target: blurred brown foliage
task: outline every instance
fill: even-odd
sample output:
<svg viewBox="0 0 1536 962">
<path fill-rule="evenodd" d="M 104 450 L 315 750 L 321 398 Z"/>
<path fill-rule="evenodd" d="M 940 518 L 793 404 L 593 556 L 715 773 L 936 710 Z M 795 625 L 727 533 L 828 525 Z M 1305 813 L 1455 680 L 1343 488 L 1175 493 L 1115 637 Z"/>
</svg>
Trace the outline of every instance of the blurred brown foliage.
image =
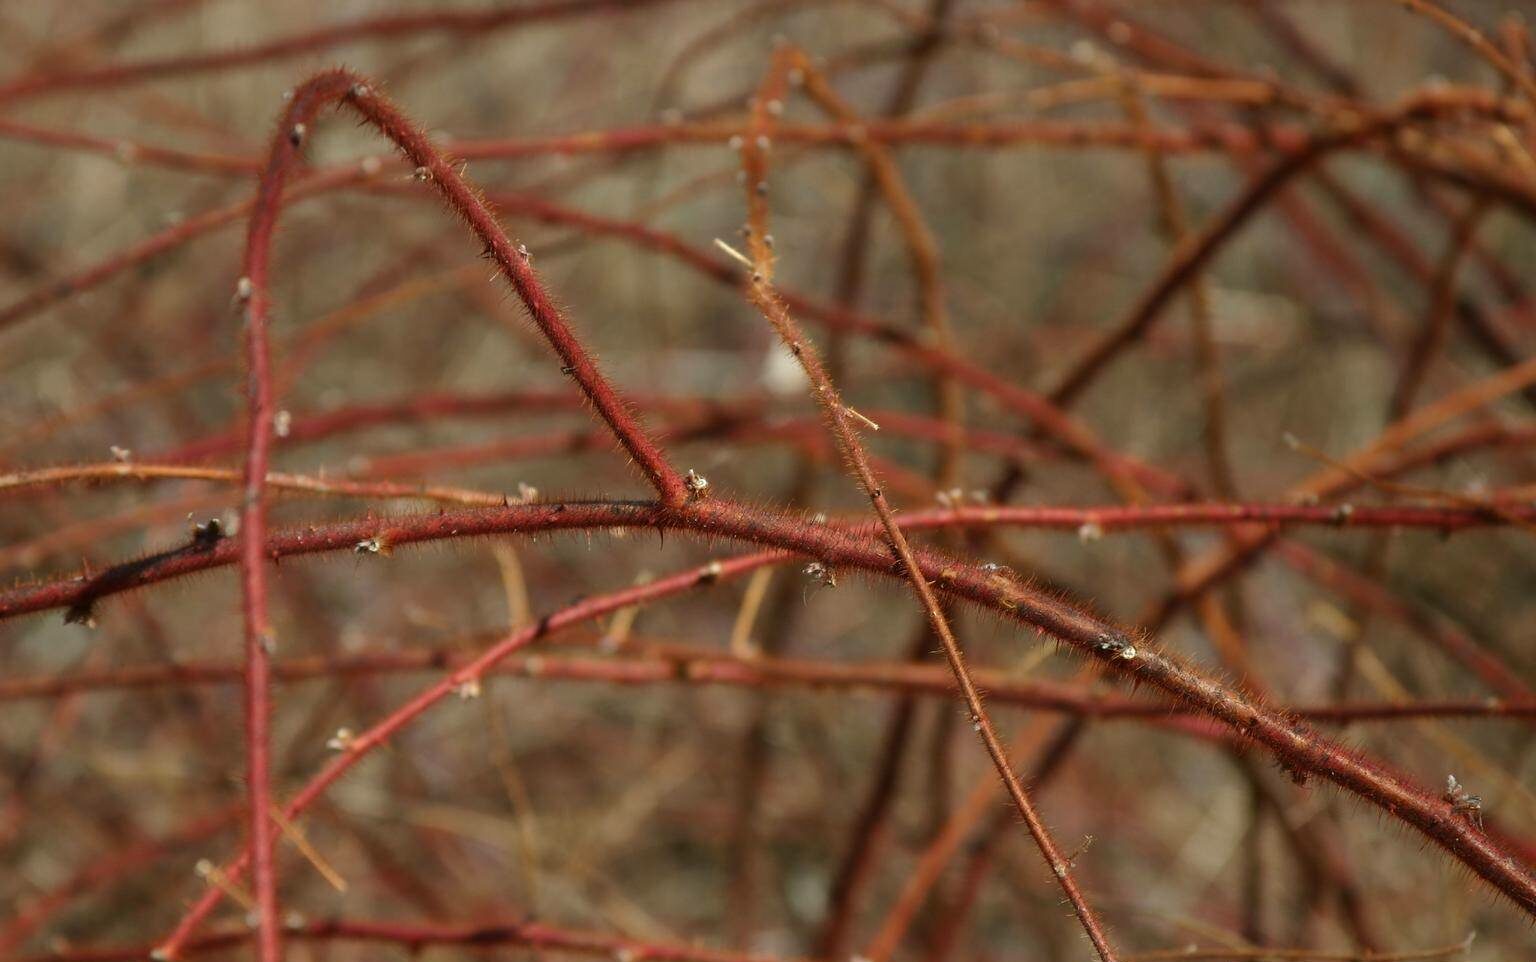
<svg viewBox="0 0 1536 962">
<path fill-rule="evenodd" d="M 1525 361 L 1536 336 L 1529 266 L 1536 254 L 1536 87 L 1525 28 L 1511 4 L 1448 4 L 1478 35 L 1387 0 L 862 0 L 678 0 L 504 4 L 546 15 L 475 20 L 466 4 L 91 2 L 0 5 L 0 472 L 99 463 L 241 467 L 244 413 L 238 283 L 244 212 L 284 91 L 337 62 L 368 75 L 466 164 L 606 372 L 661 436 L 675 466 L 695 469 L 721 498 L 843 517 L 869 512 L 822 429 L 795 364 L 739 289 L 635 235 L 643 225 L 733 268 L 713 240 L 741 246 L 740 136 L 778 39 L 804 50 L 864 125 L 832 120 L 797 90 L 776 107 L 768 190 L 779 285 L 935 343 L 903 224 L 871 183 L 862 144 L 885 147 L 933 243 L 954 355 L 1042 395 L 1061 385 L 1248 188 L 1315 142 L 1423 103 L 1408 121 L 1305 160 L 1064 406 L 1108 448 L 1181 480 L 1185 501 L 1295 503 L 1297 485 L 1413 414 Z M 711 945 L 721 958 L 1081 959 L 1091 950 L 1025 832 L 999 796 L 985 797 L 940 857 L 932 844 L 994 774 L 953 698 L 918 608 L 900 583 L 808 569 L 804 560 L 613 614 L 539 642 L 533 658 L 434 708 L 362 763 L 278 840 L 291 959 L 404 957 L 430 934 L 490 925 L 429 957 L 530 956 L 569 949 L 639 960 Z M 1536 840 L 1536 765 L 1530 708 L 1536 590 L 1530 521 L 1532 375 L 1391 451 L 1330 501 L 1335 523 L 1296 524 L 1197 603 L 1158 615 L 1239 526 L 1018 526 L 913 537 L 1000 566 L 1128 625 L 1157 620 L 1160 645 L 1281 706 L 1456 703 L 1493 709 L 1326 724 L 1438 795 L 1449 776 L 1500 838 Z M 328 112 L 306 136 L 307 161 L 350 182 L 290 198 L 277 239 L 272 333 L 280 391 L 275 469 L 312 478 L 445 486 L 517 499 L 650 497 L 467 236 L 370 130 Z M 0 622 L 0 943 L 6 956 L 88 960 L 94 947 L 155 947 L 245 841 L 239 584 L 224 569 L 105 599 L 72 624 L 55 613 Z M 1530 918 L 1413 832 L 1315 780 L 1298 787 L 1260 750 L 1235 751 L 1150 715 L 1097 718 L 996 698 L 992 712 L 1123 959 L 1196 944 L 1219 958 L 1353 958 L 1367 950 L 1493 961 L 1531 950 Z M 646 531 L 597 530 L 287 560 L 269 569 L 280 679 L 273 693 L 274 797 L 286 798 L 326 763 L 340 730 L 362 731 L 503 632 L 572 603 L 746 550 Z M 810 322 L 849 404 L 883 428 L 864 435 L 895 504 L 1118 505 L 1127 490 L 989 393 L 965 387 L 963 454 L 949 465 L 936 376 L 880 337 L 837 336 Z M 52 583 L 187 543 L 189 520 L 237 527 L 237 482 L 125 477 L 24 484 L 0 477 L 0 568 L 13 586 Z M 1083 697 L 1113 690 L 1049 643 L 963 606 L 951 612 L 961 642 L 991 683 L 1053 681 Z M 892 667 L 916 656 L 927 685 L 907 707 L 893 684 L 741 675 L 721 685 L 678 664 Z M 272 492 L 274 528 L 435 509 L 431 500 Z M 1486 527 L 1351 526 L 1352 509 L 1424 503 L 1480 512 Z M 421 925 L 368 943 L 324 935 L 329 919 Z M 917 902 L 901 901 L 926 853 L 942 871 Z M 651 667 L 628 684 L 576 667 L 615 662 Z M 871 862 L 851 895 L 838 881 L 862 842 Z M 205 931 L 247 932 L 232 896 Z M 248 956 L 236 936 L 205 954 Z M 494 925 L 553 925 L 559 938 Z"/>
</svg>

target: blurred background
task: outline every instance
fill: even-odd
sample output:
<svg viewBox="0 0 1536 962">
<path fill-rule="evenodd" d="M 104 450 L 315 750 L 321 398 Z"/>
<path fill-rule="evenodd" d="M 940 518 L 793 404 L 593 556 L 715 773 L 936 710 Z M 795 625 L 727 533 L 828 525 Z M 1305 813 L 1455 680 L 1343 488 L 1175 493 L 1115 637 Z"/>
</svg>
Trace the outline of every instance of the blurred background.
<svg viewBox="0 0 1536 962">
<path fill-rule="evenodd" d="M 243 333 L 232 306 L 253 179 L 287 90 L 339 63 L 365 74 L 465 162 L 613 382 L 719 497 L 837 515 L 868 510 L 822 430 L 797 369 L 735 283 L 715 238 L 741 246 L 740 132 L 779 43 L 801 48 L 863 125 L 835 121 L 797 86 L 772 107 L 769 196 L 779 284 L 814 305 L 804 318 L 853 406 L 883 426 L 864 436 L 899 508 L 994 500 L 1023 505 L 1114 505 L 1127 493 L 989 392 L 963 389 L 961 450 L 948 448 L 942 384 L 888 337 L 832 336 L 818 318 L 840 306 L 1041 394 L 1058 389 L 1237 198 L 1301 146 L 1421 95 L 1522 102 L 1519 86 L 1440 24 L 1387 1 L 656 0 L 630 3 L 97 2 L 0 4 L 0 473 L 89 464 L 242 465 Z M 522 676 L 602 661 L 918 665 L 944 678 L 919 609 L 897 582 L 809 575 L 796 563 L 627 610 L 540 641 L 538 657 L 427 713 L 336 785 L 301 821 L 306 847 L 283 842 L 280 890 L 295 927 L 341 918 L 453 926 L 532 921 L 639 943 L 791 957 L 1087 959 L 1092 952 L 1023 828 L 1005 805 L 962 710 L 939 686 L 909 701 L 878 685 L 685 683 L 663 669 L 649 682 Z M 1104 445 L 1181 480 L 1147 498 L 1275 502 L 1409 413 L 1527 358 L 1536 324 L 1528 283 L 1536 177 L 1528 125 L 1452 110 L 1306 162 L 1068 404 Z M 307 476 L 450 486 L 516 498 L 648 496 L 475 243 L 373 132 L 328 111 L 309 133 L 275 246 L 272 334 L 280 393 L 275 468 Z M 83 959 L 94 946 L 141 956 L 166 935 L 244 839 L 240 595 L 234 571 L 220 570 L 105 600 L 71 624 L 56 611 L 0 624 L 0 955 Z M 1081 882 L 1125 956 L 1196 945 L 1220 958 L 1347 958 L 1366 950 L 1508 960 L 1532 944 L 1529 920 L 1416 834 L 1329 788 L 1296 785 L 1270 761 L 1145 717 L 1088 719 L 996 701 L 993 710 Z M 1528 524 L 1463 531 L 1293 528 L 1198 604 L 1166 607 L 1198 560 L 1224 550 L 1220 530 L 1104 531 L 1092 526 L 922 535 L 924 541 L 1004 566 L 1124 623 L 1155 624 L 1162 645 L 1280 704 L 1528 699 L 1536 586 Z M 362 732 L 442 674 L 441 665 L 567 604 L 748 550 L 723 542 L 599 530 L 579 535 L 450 541 L 400 552 L 293 559 L 271 569 L 278 664 L 301 665 L 274 690 L 274 794 L 286 799 L 326 763 L 339 729 Z M 51 581 L 185 544 L 190 521 L 237 525 L 236 484 L 148 477 L 17 485 L 0 492 L 0 569 L 9 586 Z M 1509 836 L 1536 838 L 1530 719 L 1406 717 L 1326 727 L 1438 792 L 1453 773 Z M 1531 392 L 1515 390 L 1396 451 L 1336 503 L 1466 503 L 1530 483 Z M 960 639 L 993 681 L 1055 680 L 1079 695 L 1111 690 L 1033 634 L 959 608 Z M 432 501 L 272 493 L 274 527 L 434 509 Z M 1450 5 L 1529 79 L 1519 4 L 1459 1 Z M 913 237 L 870 178 L 868 143 L 893 164 L 934 252 L 932 281 L 912 259 Z M 289 958 L 404 958 L 412 947 L 295 938 Z M 423 947 L 430 958 L 539 955 L 524 944 Z M 227 898 L 206 932 L 245 932 L 239 899 Z M 249 955 L 239 943 L 206 948 L 209 958 Z M 1259 946 L 1345 954 L 1278 956 Z"/>
</svg>

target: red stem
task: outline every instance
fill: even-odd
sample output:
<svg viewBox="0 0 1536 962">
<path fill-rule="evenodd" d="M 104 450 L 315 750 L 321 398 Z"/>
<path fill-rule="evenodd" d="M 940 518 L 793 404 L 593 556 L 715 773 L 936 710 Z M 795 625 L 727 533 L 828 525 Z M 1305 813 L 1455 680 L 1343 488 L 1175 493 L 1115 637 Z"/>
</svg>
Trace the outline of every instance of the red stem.
<svg viewBox="0 0 1536 962">
<path fill-rule="evenodd" d="M 1514 519 L 1536 523 L 1536 507 L 1500 507 L 1497 514 L 1489 509 L 1453 506 L 1381 506 L 1195 503 L 1189 504 L 1126 506 L 968 506 L 905 512 L 896 517 L 903 530 L 1012 526 L 1079 530 L 1095 524 L 1106 533 L 1144 528 L 1209 525 L 1219 527 L 1254 525 L 1274 534 L 1284 525 L 1319 525 L 1342 528 L 1404 527 L 1448 531 L 1505 524 Z M 99 599 L 235 562 L 232 553 L 221 545 L 208 551 L 183 547 L 124 562 L 95 572 L 0 591 L 0 621 L 57 608 L 74 609 L 82 618 Z M 346 549 L 382 528 L 403 541 L 423 541 L 497 533 L 537 531 L 545 528 L 600 527 L 604 521 L 517 516 L 509 512 L 555 508 L 564 512 L 564 505 L 545 504 L 494 511 L 464 511 L 451 515 L 460 525 L 454 529 L 424 530 L 425 517 L 402 516 L 383 521 L 355 520 L 272 535 L 266 549 L 272 558 Z M 658 510 L 652 504 L 623 502 L 584 502 L 581 507 L 620 513 Z M 402 486 L 391 495 L 402 498 L 423 498 L 422 489 Z M 132 468 L 113 464 L 103 470 L 131 475 Z M 686 529 L 694 525 L 684 520 L 676 526 Z"/>
<path fill-rule="evenodd" d="M 277 643 L 269 620 L 264 551 L 266 539 L 264 495 L 272 443 L 273 409 L 272 371 L 267 332 L 270 301 L 269 275 L 272 240 L 287 179 L 301 161 L 301 149 L 318 112 L 330 104 L 351 106 L 417 165 L 418 177 L 432 181 L 448 204 L 480 238 L 578 384 L 668 505 L 681 504 L 687 496 L 683 482 L 605 381 L 539 283 L 524 250 L 517 249 L 459 173 L 416 126 L 358 75 L 341 69 L 316 75 L 293 92 L 273 137 L 252 210 L 242 273 L 235 295 L 244 303 L 248 366 L 248 430 L 239 547 L 243 591 L 246 662 L 245 711 L 250 834 L 258 925 L 258 956 L 262 962 L 279 962 L 282 958 L 270 792 L 270 655 Z"/>
<path fill-rule="evenodd" d="M 645 942 L 601 933 L 585 932 L 530 922 L 502 922 L 483 924 L 425 924 L 388 921 L 334 920 L 307 924 L 290 931 L 293 940 L 318 943 L 349 942 L 404 948 L 413 955 L 426 946 L 463 946 L 474 950 L 500 946 L 522 946 L 533 950 L 645 962 L 811 962 L 790 957 L 743 953 L 711 949 L 683 943 Z M 137 947 L 73 950 L 22 958 L 17 962 L 137 962 L 156 950 Z M 196 956 L 242 946 L 250 936 L 244 931 L 217 933 L 186 942 L 182 947 L 183 954 Z"/>
<path fill-rule="evenodd" d="M 298 57 L 356 41 L 416 37 L 426 33 L 479 34 L 498 29 L 602 11 L 652 5 L 667 0 L 545 0 L 505 9 L 455 11 L 448 10 L 390 15 L 335 24 L 318 30 L 246 46 L 194 54 L 126 62 L 75 72 L 25 76 L 0 86 L 0 102 L 10 103 L 68 91 L 122 87 L 153 80 L 218 72 Z"/>
<path fill-rule="evenodd" d="M 636 418 L 605 379 L 539 281 L 525 249 L 514 246 L 478 193 L 464 180 L 456 164 L 450 161 L 413 122 L 356 73 L 335 69 L 316 76 L 299 89 L 321 103 L 334 103 L 352 108 L 401 150 L 408 160 L 417 166 L 417 176 L 428 181 L 485 247 L 485 254 L 501 269 L 548 342 L 562 361 L 562 370 L 571 376 L 667 505 L 680 505 L 688 496 L 682 477 L 672 468 Z"/>
<path fill-rule="evenodd" d="M 1068 647 L 1100 662 L 1117 678 L 1151 684 L 1182 704 L 1265 746 L 1290 771 L 1327 779 L 1412 825 L 1528 912 L 1536 915 L 1536 879 L 1492 838 L 1436 796 L 1278 711 L 1199 673 L 1111 623 L 1025 585 L 1009 575 L 969 565 L 923 549 L 913 549 L 922 575 L 943 593 L 968 600 L 1062 640 Z M 642 503 L 554 503 L 338 523 L 277 535 L 266 545 L 269 557 L 350 550 L 360 541 L 381 538 L 392 545 L 518 531 L 597 530 L 612 528 L 667 529 L 704 537 L 747 541 L 820 560 L 823 564 L 893 577 L 906 574 L 893 568 L 889 546 L 871 524 L 859 529 L 843 529 L 715 499 L 674 508 Z M 642 601 L 674 587 L 663 581 L 575 606 L 503 641 L 467 668 L 455 672 L 358 739 L 364 747 L 379 744 L 457 687 L 523 646 L 572 621 Z M 234 554 L 223 544 L 202 552 L 179 551 L 160 556 L 121 576 L 124 585 L 136 579 L 155 580 L 232 562 Z M 348 768 L 356 748 L 330 765 L 288 804 L 291 818 Z M 739 563 L 735 560 L 689 573 L 690 584 L 713 580 Z M 54 586 L 54 604 L 66 604 L 81 583 Z M 216 889 L 196 911 L 200 920 L 220 897 Z M 183 940 L 197 924 L 189 920 L 177 934 Z M 243 871 L 243 858 L 231 871 Z"/>
<path fill-rule="evenodd" d="M 543 680 L 638 686 L 668 684 L 716 685 L 745 688 L 801 687 L 819 690 L 858 690 L 936 697 L 952 697 L 953 685 L 947 666 L 906 662 L 843 662 L 766 657 L 738 658 L 701 648 L 665 646 L 615 658 L 574 655 L 534 655 L 506 660 L 494 674 Z M 46 699 L 100 692 L 238 684 L 243 680 L 243 665 L 229 660 L 169 663 L 0 680 L 0 702 Z M 979 669 L 972 672 L 991 703 L 1032 710 L 1063 713 L 1103 720 L 1125 719 L 1151 721 L 1196 715 L 1178 704 L 1103 693 L 1044 679 L 1019 680 L 997 670 Z M 1392 722 L 1430 718 L 1503 720 L 1522 723 L 1536 718 L 1536 698 L 1421 700 L 1406 702 L 1362 701 L 1274 706 L 1276 710 L 1321 723 Z M 462 644 L 377 654 L 294 659 L 273 664 L 273 682 L 282 685 L 314 680 L 335 680 L 446 669 L 467 664 L 471 657 Z M 787 560 L 778 554 L 753 556 L 765 564 Z"/>
</svg>

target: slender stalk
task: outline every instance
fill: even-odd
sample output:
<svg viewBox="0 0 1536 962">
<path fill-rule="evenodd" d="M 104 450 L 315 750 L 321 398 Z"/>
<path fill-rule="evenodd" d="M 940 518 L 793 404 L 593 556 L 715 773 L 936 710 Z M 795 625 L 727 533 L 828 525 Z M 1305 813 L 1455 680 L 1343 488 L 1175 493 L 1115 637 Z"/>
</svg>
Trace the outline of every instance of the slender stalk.
<svg viewBox="0 0 1536 962">
<path fill-rule="evenodd" d="M 539 0 L 507 9 L 473 10 L 446 10 L 388 15 L 335 24 L 321 29 L 255 44 L 207 52 L 125 62 L 73 72 L 33 74 L 0 85 L 0 101 L 9 104 L 70 91 L 120 89 L 149 81 L 211 73 L 227 73 L 234 69 L 286 60 L 361 41 L 413 38 L 432 33 L 482 34 L 499 29 L 606 11 L 651 6 L 670 0 Z"/>
<path fill-rule="evenodd" d="M 871 503 L 885 536 L 944 650 L 973 723 L 1014 804 L 1102 961 L 1113 962 L 1116 956 L 1098 918 L 1072 877 L 1070 865 L 1055 843 L 1016 775 L 965 663 L 964 654 L 911 547 L 898 524 L 857 434 L 856 413 L 842 401 L 814 347 L 808 342 L 772 285 L 773 253 L 768 237 L 767 157 L 770 104 L 781 99 L 789 77 L 801 59 L 798 51 L 782 46 L 759 93 L 742 155 L 747 201 L 747 241 L 752 269 L 746 291 L 748 298 L 768 320 L 808 376 L 813 395 L 846 462 Z"/>
</svg>

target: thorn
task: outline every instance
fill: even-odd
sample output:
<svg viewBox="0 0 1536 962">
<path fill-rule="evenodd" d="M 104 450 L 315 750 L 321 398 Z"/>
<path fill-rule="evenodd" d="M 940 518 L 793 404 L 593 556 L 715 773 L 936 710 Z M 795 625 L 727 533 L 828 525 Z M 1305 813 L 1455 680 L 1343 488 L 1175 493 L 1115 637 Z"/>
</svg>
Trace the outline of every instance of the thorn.
<svg viewBox="0 0 1536 962">
<path fill-rule="evenodd" d="M 877 423 L 862 414 L 852 407 L 845 404 L 843 407 L 844 412 L 862 423 L 874 431 L 879 431 L 880 427 Z"/>
<path fill-rule="evenodd" d="M 714 238 L 714 244 L 727 254 L 748 268 L 752 268 L 754 263 L 745 255 L 720 238 Z"/>
</svg>

